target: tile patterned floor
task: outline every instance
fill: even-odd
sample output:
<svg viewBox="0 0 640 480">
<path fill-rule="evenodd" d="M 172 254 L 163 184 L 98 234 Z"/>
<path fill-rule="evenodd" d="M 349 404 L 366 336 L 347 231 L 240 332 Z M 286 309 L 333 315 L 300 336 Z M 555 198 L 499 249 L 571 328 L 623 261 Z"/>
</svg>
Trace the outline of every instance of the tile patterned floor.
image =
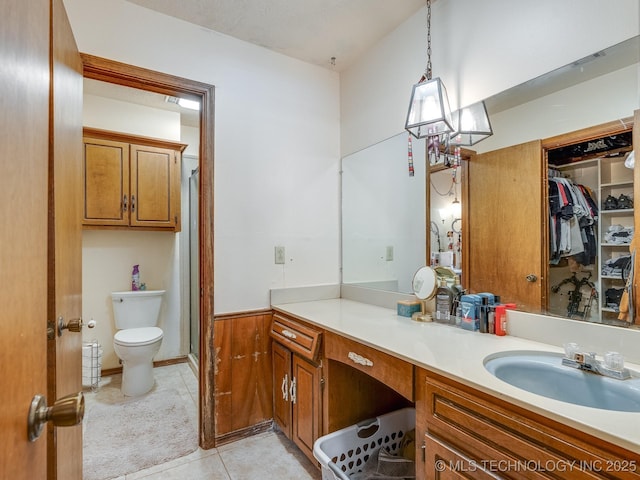
<svg viewBox="0 0 640 480">
<path fill-rule="evenodd" d="M 171 480 L 175 479 L 204 480 L 321 480 L 321 473 L 282 433 L 270 431 L 249 438 L 208 450 L 199 449 L 189 455 L 140 471 L 116 478 L 115 480 Z M 157 386 L 163 388 L 175 388 L 185 400 L 185 405 L 196 428 L 198 419 L 198 382 L 190 366 L 186 363 L 157 368 L 154 371 Z M 85 400 L 87 404 L 105 396 L 116 399 L 121 396 L 120 387 L 121 375 L 102 377 L 100 388 L 95 392 L 85 391 Z"/>
</svg>

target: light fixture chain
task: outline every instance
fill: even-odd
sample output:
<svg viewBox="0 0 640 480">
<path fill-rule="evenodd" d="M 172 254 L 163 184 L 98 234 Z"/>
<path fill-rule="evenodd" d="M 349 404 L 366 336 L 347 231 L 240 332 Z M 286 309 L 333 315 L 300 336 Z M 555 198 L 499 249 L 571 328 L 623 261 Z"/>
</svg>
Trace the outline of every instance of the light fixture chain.
<svg viewBox="0 0 640 480">
<path fill-rule="evenodd" d="M 427 81 L 432 79 L 431 47 L 431 0 L 427 0 L 427 65 L 425 73 Z"/>
</svg>

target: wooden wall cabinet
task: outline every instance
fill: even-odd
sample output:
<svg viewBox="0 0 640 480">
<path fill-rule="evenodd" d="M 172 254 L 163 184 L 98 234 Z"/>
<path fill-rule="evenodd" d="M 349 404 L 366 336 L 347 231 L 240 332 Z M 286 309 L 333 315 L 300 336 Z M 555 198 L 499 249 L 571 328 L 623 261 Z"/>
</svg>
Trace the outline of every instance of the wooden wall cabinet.
<svg viewBox="0 0 640 480">
<path fill-rule="evenodd" d="M 465 478 L 546 479 L 550 478 L 585 479 L 605 478 L 612 479 L 640 479 L 640 456 L 595 437 L 440 376 L 421 370 L 418 376 L 421 380 L 423 391 L 417 403 L 417 438 L 424 434 L 425 455 L 423 464 L 419 466 L 420 478 Z"/>
<path fill-rule="evenodd" d="M 274 340 L 272 347 L 273 389 L 273 417 L 275 422 L 287 437 L 291 439 L 312 462 L 316 463 L 313 454 L 313 443 L 321 436 L 322 414 L 322 388 L 323 382 L 321 361 L 319 359 L 321 332 L 277 313 L 273 317 L 271 336 Z"/>
<path fill-rule="evenodd" d="M 83 144 L 83 176 L 84 182 L 83 225 L 91 227 L 125 228 L 180 231 L 181 223 L 180 198 L 181 156 L 186 145 L 171 142 L 85 128 Z"/>
</svg>

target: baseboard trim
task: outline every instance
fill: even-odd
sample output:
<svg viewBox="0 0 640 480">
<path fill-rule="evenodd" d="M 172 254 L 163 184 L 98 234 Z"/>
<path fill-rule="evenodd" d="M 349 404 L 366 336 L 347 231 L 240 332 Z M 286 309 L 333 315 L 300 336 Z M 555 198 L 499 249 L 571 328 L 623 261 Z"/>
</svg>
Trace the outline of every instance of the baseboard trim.
<svg viewBox="0 0 640 480">
<path fill-rule="evenodd" d="M 189 362 L 188 361 L 188 356 L 182 356 L 174 358 L 156 361 L 153 362 L 154 367 L 160 367 Z M 104 376 L 109 376 L 122 373 L 122 366 L 116 367 L 102 370 L 101 374 L 104 378 Z"/>
<path fill-rule="evenodd" d="M 253 436 L 273 429 L 273 420 L 268 420 L 255 425 L 223 435 L 215 437 L 215 446 L 217 447 Z"/>
</svg>

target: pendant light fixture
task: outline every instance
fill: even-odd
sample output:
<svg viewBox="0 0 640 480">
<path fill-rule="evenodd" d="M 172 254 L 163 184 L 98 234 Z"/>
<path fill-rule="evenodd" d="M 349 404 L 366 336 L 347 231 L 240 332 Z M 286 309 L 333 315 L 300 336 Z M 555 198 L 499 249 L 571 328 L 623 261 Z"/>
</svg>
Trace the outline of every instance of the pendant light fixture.
<svg viewBox="0 0 640 480">
<path fill-rule="evenodd" d="M 424 75 L 420 79 L 418 83 L 413 86 L 405 128 L 409 132 L 417 138 L 433 137 L 451 132 L 455 130 L 446 89 L 439 77 L 432 79 L 431 49 L 431 0 L 427 0 L 427 63 Z"/>
<path fill-rule="evenodd" d="M 449 142 L 453 145 L 460 146 L 471 146 L 487 138 L 493 134 L 491 125 L 489 119 L 484 101 L 481 101 L 453 112 L 452 117 L 455 130 L 450 136 Z"/>
</svg>

